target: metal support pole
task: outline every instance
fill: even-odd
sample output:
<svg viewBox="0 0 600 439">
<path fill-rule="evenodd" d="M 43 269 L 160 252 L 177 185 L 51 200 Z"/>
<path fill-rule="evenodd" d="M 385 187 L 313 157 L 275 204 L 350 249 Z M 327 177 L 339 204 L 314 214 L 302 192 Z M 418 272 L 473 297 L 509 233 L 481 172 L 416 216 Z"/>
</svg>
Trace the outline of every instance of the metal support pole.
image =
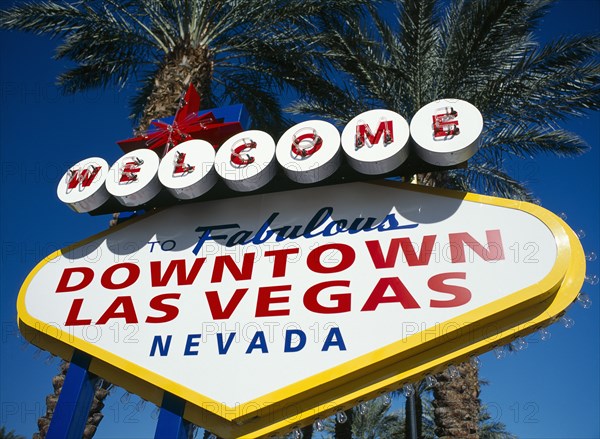
<svg viewBox="0 0 600 439">
<path fill-rule="evenodd" d="M 182 418 L 185 406 L 185 401 L 178 397 L 167 392 L 164 393 L 164 394 L 154 438 L 157 439 L 187 439 L 189 424 Z"/>
<path fill-rule="evenodd" d="M 91 362 L 91 357 L 75 349 L 73 354 L 57 404 L 46 437 L 48 439 L 81 438 L 83 434 L 87 421 L 89 412 L 95 393 L 95 386 L 99 378 L 89 373 L 88 369 Z"/>
<path fill-rule="evenodd" d="M 417 430 L 416 402 L 416 392 L 414 392 L 407 397 L 407 406 L 406 421 L 407 439 L 418 439 Z"/>
</svg>

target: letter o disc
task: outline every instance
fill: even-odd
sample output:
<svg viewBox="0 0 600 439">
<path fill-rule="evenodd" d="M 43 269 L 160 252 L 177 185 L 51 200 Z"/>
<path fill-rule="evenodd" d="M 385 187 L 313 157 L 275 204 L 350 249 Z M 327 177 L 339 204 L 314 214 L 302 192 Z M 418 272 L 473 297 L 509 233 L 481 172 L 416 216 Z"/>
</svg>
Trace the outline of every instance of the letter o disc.
<svg viewBox="0 0 600 439">
<path fill-rule="evenodd" d="M 305 184 L 318 182 L 332 175 L 338 168 L 340 164 L 340 135 L 336 127 L 326 121 L 310 120 L 293 126 L 282 135 L 277 144 L 276 153 L 277 160 L 284 170 L 287 177 L 296 182 Z M 298 144 L 294 151 L 293 147 L 295 142 Z M 305 153 L 304 157 L 301 152 Z"/>
</svg>

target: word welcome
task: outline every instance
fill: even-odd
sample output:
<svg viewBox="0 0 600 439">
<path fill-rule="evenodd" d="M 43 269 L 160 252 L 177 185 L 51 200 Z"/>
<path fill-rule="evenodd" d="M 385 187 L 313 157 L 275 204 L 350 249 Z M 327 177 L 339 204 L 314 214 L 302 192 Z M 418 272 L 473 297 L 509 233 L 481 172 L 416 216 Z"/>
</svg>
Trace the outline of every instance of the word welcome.
<svg viewBox="0 0 600 439">
<path fill-rule="evenodd" d="M 176 145 L 161 158 L 152 149 L 140 149 L 126 153 L 110 167 L 103 158 L 93 157 L 80 161 L 68 170 L 59 183 L 57 190 L 58 198 L 77 212 L 90 212 L 100 207 L 112 197 L 126 207 L 148 205 L 165 188 L 175 201 L 197 199 L 210 190 L 220 178 L 231 190 L 243 192 L 255 191 L 266 185 L 281 169 L 290 180 L 305 184 L 319 182 L 335 173 L 341 163 L 342 154 L 354 170 L 367 175 L 381 175 L 396 170 L 409 156 L 409 143 L 420 158 L 435 166 L 449 166 L 464 162 L 478 150 L 484 120 L 478 110 L 468 102 L 448 99 L 433 102 L 425 106 L 414 115 L 410 124 L 401 116 L 393 111 L 380 109 L 365 112 L 357 116 L 346 125 L 341 135 L 335 126 L 325 121 L 311 120 L 295 125 L 285 132 L 277 142 L 266 132 L 255 130 L 245 131 L 234 135 L 216 149 L 205 140 L 193 139 Z"/>
</svg>

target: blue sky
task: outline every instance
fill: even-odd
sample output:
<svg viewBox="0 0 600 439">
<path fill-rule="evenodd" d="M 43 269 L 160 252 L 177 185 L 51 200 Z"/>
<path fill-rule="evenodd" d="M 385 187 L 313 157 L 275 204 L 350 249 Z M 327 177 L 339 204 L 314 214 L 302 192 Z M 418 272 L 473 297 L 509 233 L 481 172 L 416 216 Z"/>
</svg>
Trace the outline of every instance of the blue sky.
<svg viewBox="0 0 600 439">
<path fill-rule="evenodd" d="M 62 96 L 52 83 L 65 64 L 51 59 L 54 43 L 45 38 L 19 33 L 0 32 L 0 140 L 1 239 L 0 352 L 0 424 L 28 437 L 36 430 L 36 420 L 45 410 L 45 396 L 52 391 L 51 379 L 59 362 L 55 359 L 48 365 L 48 354 L 25 344 L 17 336 L 15 302 L 21 282 L 39 260 L 55 250 L 105 229 L 110 218 L 75 214 L 58 201 L 55 189 L 58 180 L 69 166 L 86 157 L 102 156 L 111 164 L 121 155 L 115 141 L 130 137 L 132 128 L 128 115 L 128 96 L 115 90 L 95 91 L 75 96 Z M 509 431 L 523 438 L 600 438 L 599 404 L 600 396 L 600 308 L 599 287 L 585 284 L 584 289 L 595 301 L 591 310 L 585 310 L 575 304 L 568 313 L 575 321 L 575 327 L 568 330 L 558 325 L 551 326 L 552 339 L 542 343 L 536 335 L 528 337 L 529 349 L 498 361 L 489 353 L 482 356 L 481 377 L 491 383 L 483 388 L 482 398 L 494 419 L 506 424 Z M 600 114 L 567 122 L 566 127 L 580 134 L 593 148 L 585 156 L 575 159 L 544 157 L 508 164 L 514 176 L 527 181 L 546 208 L 558 214 L 564 212 L 571 227 L 586 232 L 582 241 L 585 251 L 599 253 Z M 140 400 L 133 395 L 127 402 L 119 388 L 107 400 L 104 418 L 96 438 L 152 438 L 156 421 L 152 417 L 153 405 L 148 403 L 137 412 L 134 407 Z M 600 31 L 600 0 L 561 0 L 542 23 L 540 38 L 547 39 L 566 33 Z M 599 274 L 599 261 L 588 263 L 588 273 Z"/>
</svg>

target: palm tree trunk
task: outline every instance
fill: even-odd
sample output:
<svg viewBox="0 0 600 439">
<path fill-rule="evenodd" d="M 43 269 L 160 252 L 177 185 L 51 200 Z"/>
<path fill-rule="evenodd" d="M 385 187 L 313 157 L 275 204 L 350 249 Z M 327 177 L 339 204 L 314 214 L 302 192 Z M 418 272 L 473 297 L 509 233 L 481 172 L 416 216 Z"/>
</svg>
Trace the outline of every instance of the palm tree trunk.
<svg viewBox="0 0 600 439">
<path fill-rule="evenodd" d="M 68 368 L 70 363 L 62 361 L 59 366 L 59 371 L 57 375 L 53 377 L 52 382 L 54 392 L 50 394 L 46 397 L 46 413 L 38 419 L 38 432 L 34 433 L 33 439 L 44 439 L 48 431 L 53 414 L 61 391 Z"/>
<path fill-rule="evenodd" d="M 212 55 L 209 49 L 204 47 L 195 48 L 187 47 L 183 50 L 176 50 L 167 56 L 154 77 L 154 81 L 139 124 L 139 129 L 143 131 L 149 127 L 151 120 L 175 114 L 178 104 L 177 98 L 186 90 L 190 83 L 194 84 L 201 97 L 203 108 L 209 108 L 213 106 L 211 90 L 211 84 L 213 73 L 213 64 Z"/>
<path fill-rule="evenodd" d="M 416 429 L 416 437 L 420 439 L 422 436 L 422 423 L 423 409 L 422 400 L 419 392 L 417 390 L 413 396 L 415 400 L 415 414 L 416 424 L 411 428 Z M 412 409 L 409 398 L 406 398 L 405 405 L 405 423 L 406 421 L 405 430 L 405 439 L 411 439 L 408 422 L 411 417 L 410 414 Z"/>
<path fill-rule="evenodd" d="M 436 427 L 435 432 L 439 439 L 457 438 L 466 439 L 479 439 L 479 433 L 478 422 L 481 402 L 479 398 L 480 390 L 477 367 L 467 362 L 456 366 L 460 373 L 460 377 L 452 378 L 447 370 L 437 376 L 438 382 L 434 388 L 434 414 Z"/>
<path fill-rule="evenodd" d="M 46 397 L 46 413 L 38 419 L 38 432 L 34 433 L 33 439 L 45 439 L 61 392 L 70 363 L 66 361 L 62 361 L 59 366 L 59 371 L 57 375 L 53 377 L 52 382 L 54 392 L 50 394 Z M 107 396 L 112 385 L 106 381 L 102 381 L 95 391 L 94 398 L 89 413 L 83 435 L 83 439 L 92 439 L 103 416 L 101 411 L 104 407 L 104 401 Z"/>
</svg>

